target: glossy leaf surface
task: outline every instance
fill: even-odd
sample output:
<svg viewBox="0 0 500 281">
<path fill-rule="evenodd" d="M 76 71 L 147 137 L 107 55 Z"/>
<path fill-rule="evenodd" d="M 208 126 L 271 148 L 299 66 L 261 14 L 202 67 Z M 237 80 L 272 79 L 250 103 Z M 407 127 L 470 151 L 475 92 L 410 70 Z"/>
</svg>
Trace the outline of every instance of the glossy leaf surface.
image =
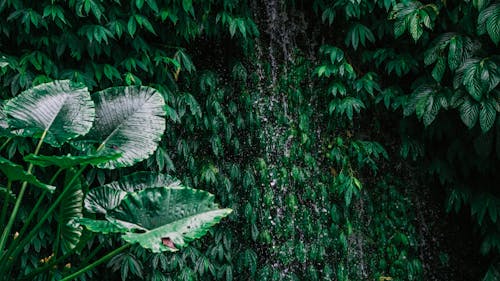
<svg viewBox="0 0 500 281">
<path fill-rule="evenodd" d="M 4 108 L 7 117 L 7 121 L 12 132 L 20 136 L 40 138 L 45 133 L 46 135 L 44 141 L 57 148 L 69 140 L 81 135 L 85 135 L 90 129 L 95 116 L 95 109 L 89 93 L 86 87 L 73 83 L 68 80 L 63 80 L 39 85 L 23 92 L 18 96 L 8 101 Z"/>
</svg>

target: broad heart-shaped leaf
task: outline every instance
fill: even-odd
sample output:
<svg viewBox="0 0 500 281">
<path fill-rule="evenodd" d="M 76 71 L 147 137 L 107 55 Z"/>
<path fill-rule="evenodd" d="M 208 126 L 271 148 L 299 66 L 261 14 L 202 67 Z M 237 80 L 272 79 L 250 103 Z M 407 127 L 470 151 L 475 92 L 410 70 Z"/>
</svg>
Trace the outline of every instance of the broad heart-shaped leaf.
<svg viewBox="0 0 500 281">
<path fill-rule="evenodd" d="M 78 243 L 82 234 L 82 226 L 76 226 L 71 223 L 74 219 L 82 218 L 83 202 L 83 193 L 80 184 L 71 186 L 69 191 L 65 194 L 61 202 L 59 209 L 58 220 L 60 232 L 61 249 L 63 253 L 66 253 L 74 248 Z"/>
<path fill-rule="evenodd" d="M 84 203 L 85 208 L 88 212 L 95 213 L 105 214 L 109 211 L 115 208 L 120 204 L 122 200 L 127 194 L 127 192 L 115 189 L 105 186 L 102 186 L 91 189 L 88 193 L 85 198 Z"/>
<path fill-rule="evenodd" d="M 94 120 L 95 114 L 94 106 L 87 88 L 73 83 L 68 80 L 62 80 L 43 84 L 34 87 L 23 92 L 18 96 L 8 101 L 5 106 L 5 112 L 8 124 L 13 133 L 22 136 L 40 138 L 45 131 L 46 135 L 44 141 L 57 148 L 69 140 L 81 135 L 85 135 L 90 129 Z"/>
<path fill-rule="evenodd" d="M 9 180 L 14 181 L 26 181 L 31 184 L 41 188 L 50 192 L 53 192 L 55 189 L 55 187 L 41 182 L 33 175 L 26 172 L 22 166 L 12 162 L 9 160 L 0 156 L 0 170 L 6 175 Z"/>
<path fill-rule="evenodd" d="M 99 164 L 98 167 L 112 169 L 120 167 L 128 167 L 149 157 L 156 149 L 165 129 L 165 111 L 164 107 L 165 103 L 161 94 L 151 87 L 134 86 L 128 87 L 120 87 L 110 88 L 93 94 L 92 97 L 96 105 L 96 119 L 93 127 L 89 134 L 81 139 L 81 143 L 88 145 L 98 144 L 100 149 L 105 153 L 109 151 L 122 153 L 122 157 L 108 162 Z"/>
<path fill-rule="evenodd" d="M 180 181 L 168 175 L 151 172 L 137 172 L 124 177 L 118 181 L 112 182 L 103 186 L 97 187 L 90 190 L 85 199 L 85 207 L 88 212 L 106 214 L 108 210 L 111 210 L 118 206 L 127 193 L 128 192 L 133 192 L 153 187 L 184 188 L 180 186 Z"/>
<path fill-rule="evenodd" d="M 135 192 L 128 192 L 112 210 L 109 206 L 102 206 L 107 220 L 80 219 L 79 223 L 86 226 L 90 231 L 106 233 L 123 233 L 122 238 L 129 243 L 139 243 L 142 247 L 156 252 L 169 251 L 177 251 L 177 247 L 184 247 L 186 243 L 204 235 L 210 227 L 217 223 L 224 217 L 231 213 L 232 209 L 219 209 L 218 205 L 214 203 L 214 196 L 207 192 L 177 185 L 167 187 L 156 187 L 148 188 Z M 116 200 L 115 194 L 122 195 L 121 191 L 110 188 L 105 189 L 103 185 L 101 192 L 97 192 L 92 196 L 111 196 L 103 190 L 112 190 L 111 199 Z M 86 203 L 86 209 L 92 212 L 99 211 L 94 205 L 89 208 Z"/>
<path fill-rule="evenodd" d="M 117 159 L 122 155 L 119 153 L 105 154 L 99 153 L 101 154 L 90 155 L 74 156 L 69 154 L 64 156 L 50 156 L 38 155 L 30 154 L 24 157 L 24 160 L 38 166 L 44 167 L 51 166 L 57 166 L 64 169 L 69 168 L 74 166 L 91 164 L 95 165 Z"/>
<path fill-rule="evenodd" d="M 175 251 L 178 249 L 167 244 L 172 243 L 178 247 L 184 247 L 187 243 L 204 235 L 210 227 L 216 224 L 224 217 L 231 213 L 232 209 L 219 209 L 218 205 L 214 203 L 214 195 L 204 191 L 188 188 L 177 188 L 159 187 L 145 189 L 138 192 L 129 193 L 116 208 L 108 212 L 107 219 L 120 227 L 130 230 L 121 237 L 129 243 L 139 243 L 142 247 L 156 252 L 167 251 Z M 143 231 L 143 233 L 136 233 L 136 231 Z"/>
<path fill-rule="evenodd" d="M 152 172 L 137 172 L 130 175 L 124 177 L 120 180 L 105 185 L 103 186 L 107 187 L 128 192 L 133 192 L 141 190 L 152 187 L 159 187 L 182 188 L 180 185 L 180 181 L 174 178 L 169 175 Z"/>
</svg>

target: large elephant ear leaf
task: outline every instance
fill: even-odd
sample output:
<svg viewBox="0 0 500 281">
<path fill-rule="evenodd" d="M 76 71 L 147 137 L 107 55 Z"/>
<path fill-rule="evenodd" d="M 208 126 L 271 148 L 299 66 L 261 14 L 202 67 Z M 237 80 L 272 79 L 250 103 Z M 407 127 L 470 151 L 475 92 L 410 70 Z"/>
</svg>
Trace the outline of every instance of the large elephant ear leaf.
<svg viewBox="0 0 500 281">
<path fill-rule="evenodd" d="M 86 210 L 91 213 L 95 213 L 106 214 L 108 211 L 113 209 L 120 204 L 122 199 L 126 196 L 127 192 L 111 188 L 107 186 L 100 186 L 90 190 L 87 194 L 84 201 L 84 205 Z"/>
<path fill-rule="evenodd" d="M 183 188 L 178 180 L 168 175 L 151 172 L 137 172 L 130 175 L 123 177 L 119 181 L 115 181 L 108 184 L 91 189 L 86 196 L 84 202 L 85 208 L 88 212 L 95 213 L 105 214 L 109 211 L 117 207 L 128 192 L 133 192 L 153 187 Z"/>
<path fill-rule="evenodd" d="M 121 178 L 119 181 L 112 182 L 108 184 L 104 185 L 106 187 L 127 192 L 133 192 L 153 187 L 165 187 L 176 188 L 174 187 L 182 188 L 179 181 L 170 175 L 152 172 L 137 172 Z"/>
<path fill-rule="evenodd" d="M 96 105 L 96 120 L 94 126 L 87 136 L 81 139 L 88 144 L 98 144 L 100 149 L 106 152 L 107 150 L 122 153 L 122 157 L 105 163 L 99 164 L 98 167 L 111 169 L 131 166 L 136 163 L 148 158 L 156 149 L 165 129 L 165 117 L 164 100 L 160 93 L 153 88 L 140 86 L 132 86 L 128 87 L 119 87 L 109 88 L 100 92 L 95 93 L 92 97 Z"/>
<path fill-rule="evenodd" d="M 34 87 L 23 92 L 18 96 L 8 101 L 4 108 L 9 128 L 14 134 L 26 137 L 32 137 L 39 138 L 45 135 L 44 141 L 55 147 L 59 147 L 69 140 L 87 133 L 90 129 L 94 120 L 95 114 L 94 106 L 87 88 L 80 84 L 76 84 L 68 80 L 63 80 L 42 84 Z"/>
<path fill-rule="evenodd" d="M 219 209 L 218 205 L 214 203 L 214 196 L 207 192 L 189 188 L 180 188 L 159 187 L 145 189 L 138 192 L 129 193 L 115 209 L 108 211 L 106 218 L 116 225 L 129 231 L 122 235 L 123 239 L 130 243 L 138 243 L 144 248 L 149 249 L 154 252 L 175 251 L 179 248 L 186 246 L 188 242 L 201 237 L 214 225 L 230 213 L 232 209 Z"/>
</svg>

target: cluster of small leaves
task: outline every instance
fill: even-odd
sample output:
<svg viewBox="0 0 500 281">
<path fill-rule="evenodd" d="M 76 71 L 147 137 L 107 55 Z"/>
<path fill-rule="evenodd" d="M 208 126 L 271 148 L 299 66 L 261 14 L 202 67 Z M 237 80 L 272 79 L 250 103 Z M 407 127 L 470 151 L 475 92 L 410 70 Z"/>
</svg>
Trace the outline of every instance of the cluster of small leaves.
<svg viewBox="0 0 500 281">
<path fill-rule="evenodd" d="M 352 87 L 341 87 L 345 75 L 334 70 L 334 66 L 340 67 L 344 58 L 358 58 L 348 60 L 358 77 L 360 73 L 374 73 L 378 79 L 374 103 L 381 103 L 389 110 L 404 115 L 388 116 L 387 120 L 399 125 L 402 142 L 401 153 L 402 158 L 424 161 L 427 171 L 435 175 L 441 185 L 450 190 L 449 210 L 459 210 L 465 206 L 469 206 L 484 243 L 480 252 L 497 255 L 500 227 L 496 215 L 499 207 L 496 203 L 500 195 L 494 187 L 498 181 L 498 175 L 493 167 L 497 167 L 500 159 L 500 125 L 500 94 L 499 85 L 500 81 L 498 45 L 500 38 L 500 7 L 495 1 L 445 2 L 395 1 L 379 1 L 341 2 L 317 0 L 314 6 L 317 13 L 337 36 L 325 36 L 325 44 L 319 52 L 331 58 L 317 68 L 318 75 L 329 79 L 328 95 L 356 95 Z M 336 112 L 352 115 L 337 102 L 330 108 Z M 362 99 L 366 111 L 380 113 L 379 109 Z M 494 280 L 492 276 L 492 269 L 483 280 Z M 360 27 L 370 27 L 369 31 Z M 411 117 L 416 117 L 417 123 Z"/>
<path fill-rule="evenodd" d="M 352 114 L 363 105 L 366 114 L 385 115 L 385 120 L 400 128 L 401 146 L 401 157 L 428 164 L 419 165 L 438 178 L 441 185 L 450 190 L 450 209 L 460 210 L 465 206 L 471 207 L 471 215 L 477 223 L 480 235 L 484 238 L 481 253 L 497 255 L 500 225 L 496 217 L 499 195 L 494 186 L 498 181 L 498 176 L 493 167 L 497 167 L 500 159 L 500 133 L 499 129 L 500 95 L 499 85 L 500 79 L 498 45 L 500 38 L 500 8 L 495 1 L 448 2 L 392 1 L 347 1 L 343 2 L 316 0 L 313 7 L 328 30 L 321 40 L 325 43 L 318 52 L 323 58 L 315 73 L 327 81 L 324 96 L 331 96 L 330 111 L 346 116 L 352 121 Z M 346 83 L 346 72 L 340 69 L 354 69 L 350 79 L 354 81 L 357 77 L 371 73 L 376 77 L 374 102 L 383 104 L 388 111 L 382 112 L 352 86 Z M 342 102 L 336 100 L 339 96 L 360 99 L 349 108 L 344 107 Z M 494 280 L 495 265 L 483 280 Z M 338 143 L 338 138 L 330 144 L 334 146 Z M 393 110 L 397 115 L 390 115 Z"/>
</svg>

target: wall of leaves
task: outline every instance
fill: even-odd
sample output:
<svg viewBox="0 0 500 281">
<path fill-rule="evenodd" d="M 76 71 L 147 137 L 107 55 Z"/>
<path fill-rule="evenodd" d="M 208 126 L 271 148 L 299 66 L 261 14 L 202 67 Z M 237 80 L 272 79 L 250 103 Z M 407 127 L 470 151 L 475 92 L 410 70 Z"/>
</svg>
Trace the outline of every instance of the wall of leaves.
<svg viewBox="0 0 500 281">
<path fill-rule="evenodd" d="M 483 253 L 486 263 L 472 271 L 487 281 L 500 277 L 497 263 L 500 246 L 498 175 L 495 171 L 500 158 L 499 81 L 500 5 L 493 1 L 393 1 L 387 0 L 333 1 L 155 0 L 111 1 L 89 0 L 48 1 L 0 0 L 0 95 L 4 101 L 30 86 L 57 79 L 70 79 L 84 83 L 93 91 L 116 85 L 149 85 L 161 91 L 167 103 L 168 123 L 165 137 L 155 155 L 143 164 L 143 168 L 168 173 L 181 179 L 185 184 L 213 192 L 222 206 L 234 208 L 234 213 L 206 237 L 177 254 L 151 254 L 135 248 L 112 259 L 107 266 L 82 275 L 82 280 L 138 280 L 341 280 L 429 280 L 431 267 L 422 251 L 422 234 L 419 230 L 419 184 L 442 189 L 448 194 L 447 209 L 471 217 L 475 238 L 482 243 L 475 251 Z M 26 251 L 19 269 L 29 275 L 50 253 L 44 242 L 55 234 L 49 224 Z M 101 239 L 91 241 L 69 263 L 78 264 L 114 246 L 114 241 Z M 24 154 L 34 145 L 16 138 L 4 147 L 12 160 Z M 96 186 L 120 177 L 117 171 L 92 173 L 86 180 Z M 441 267 L 449 266 L 446 248 L 439 256 Z M 30 212 L 30 202 L 25 202 L 20 213 Z M 49 276 L 38 276 L 36 280 L 47 280 Z M 56 278 L 61 268 L 54 268 Z"/>
</svg>

